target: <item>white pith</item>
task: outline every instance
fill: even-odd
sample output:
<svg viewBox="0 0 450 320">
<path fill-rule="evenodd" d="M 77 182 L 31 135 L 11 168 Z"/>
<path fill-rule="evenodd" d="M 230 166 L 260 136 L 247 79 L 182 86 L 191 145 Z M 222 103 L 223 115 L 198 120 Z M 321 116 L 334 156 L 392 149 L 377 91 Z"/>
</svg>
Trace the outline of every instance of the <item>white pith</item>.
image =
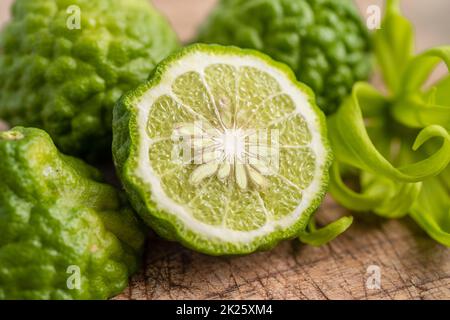
<svg viewBox="0 0 450 320">
<path fill-rule="evenodd" d="M 218 137 L 219 143 L 219 149 L 223 150 L 224 156 L 227 162 L 233 162 L 235 158 L 239 159 L 241 154 L 243 154 L 244 150 L 244 143 L 245 136 L 244 138 L 245 133 L 240 129 L 227 129 Z"/>
<path fill-rule="evenodd" d="M 309 146 L 316 156 L 316 165 L 313 179 L 309 186 L 303 190 L 303 197 L 296 209 L 289 215 L 279 220 L 267 220 L 265 225 L 256 230 L 246 231 L 237 231 L 218 226 L 213 226 L 202 222 L 194 218 L 187 208 L 177 203 L 167 196 L 161 185 L 160 177 L 154 172 L 148 157 L 148 151 L 151 145 L 151 139 L 146 135 L 140 135 L 139 154 L 139 159 L 135 174 L 146 184 L 151 192 L 151 199 L 159 209 L 175 216 L 190 230 L 207 238 L 236 243 L 248 243 L 259 237 L 270 234 L 276 230 L 288 228 L 298 221 L 303 211 L 307 209 L 320 191 L 324 173 L 323 168 L 328 157 L 327 150 L 323 145 L 319 125 L 319 120 L 308 101 L 308 96 L 304 93 L 281 71 L 267 64 L 264 60 L 251 56 L 219 55 L 214 55 L 204 52 L 196 52 L 185 56 L 180 60 L 171 63 L 163 74 L 160 83 L 144 94 L 136 105 L 138 130 L 141 134 L 146 132 L 147 122 L 152 105 L 160 96 L 165 95 L 173 96 L 172 85 L 176 78 L 189 71 L 194 71 L 199 73 L 211 64 L 227 64 L 237 67 L 254 67 L 267 73 L 277 80 L 284 93 L 290 96 L 296 105 L 296 112 L 305 118 L 312 138 Z"/>
<path fill-rule="evenodd" d="M 241 190 L 245 190 L 251 185 L 258 189 L 264 189 L 268 184 L 265 177 L 276 171 L 270 161 L 275 149 L 278 153 L 278 142 L 273 139 L 270 142 L 267 136 L 263 136 L 263 139 L 258 139 L 258 130 L 247 130 L 238 127 L 238 123 L 234 118 L 232 123 L 226 125 L 220 118 L 221 128 L 211 128 L 209 123 L 204 126 L 202 121 L 196 121 L 192 123 L 182 123 L 175 126 L 174 134 L 177 138 L 182 137 L 186 140 L 190 150 L 189 158 L 184 161 L 192 163 L 197 166 L 190 175 L 190 183 L 194 186 L 201 184 L 204 180 L 215 175 L 221 182 L 236 183 Z"/>
</svg>

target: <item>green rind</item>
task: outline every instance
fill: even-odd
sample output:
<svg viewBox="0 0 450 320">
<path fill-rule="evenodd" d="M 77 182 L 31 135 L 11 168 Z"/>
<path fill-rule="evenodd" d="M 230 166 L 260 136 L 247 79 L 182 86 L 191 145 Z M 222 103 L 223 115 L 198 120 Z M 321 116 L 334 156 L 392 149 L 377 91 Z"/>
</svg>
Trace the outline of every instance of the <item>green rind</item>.
<svg viewBox="0 0 450 320">
<path fill-rule="evenodd" d="M 113 187 L 103 183 L 100 172 L 77 159 L 60 154 L 47 133 L 38 129 L 17 127 L 10 131 L 0 133 L 0 241 L 0 299 L 106 299 L 119 293 L 127 286 L 129 276 L 137 270 L 142 252 L 145 235 L 141 222 L 134 215 L 127 203 Z M 69 270 L 70 265 L 79 267 L 81 279 L 80 288 L 68 288 L 67 282 L 72 274 Z M 20 136 L 16 141 L 13 136 Z"/>
<path fill-rule="evenodd" d="M 354 83 L 368 78 L 371 67 L 371 45 L 369 33 L 352 1 L 348 0 L 221 0 L 199 30 L 198 42 L 231 45 L 258 50 L 269 55 L 274 59 L 286 63 L 296 73 L 297 79 L 311 87 L 316 93 L 318 106 L 328 114 L 333 113 L 350 92 Z"/>
<path fill-rule="evenodd" d="M 140 86 L 135 90 L 124 95 L 116 105 L 113 116 L 113 155 L 117 171 L 132 204 L 144 221 L 148 224 L 161 236 L 167 239 L 178 241 L 188 248 L 211 255 L 238 255 L 251 253 L 260 250 L 266 250 L 275 246 L 279 241 L 296 237 L 300 231 L 304 230 L 311 216 L 321 203 L 326 193 L 328 181 L 328 169 L 332 162 L 332 155 L 327 136 L 325 116 L 315 103 L 314 93 L 305 85 L 298 82 L 293 72 L 284 64 L 275 61 L 266 55 L 254 50 L 214 45 L 194 44 L 175 53 L 160 63 L 154 71 L 150 80 Z M 283 72 L 296 85 L 298 89 L 307 94 L 310 103 L 318 119 L 317 125 L 320 130 L 323 144 L 327 153 L 323 168 L 323 174 L 320 184 L 320 190 L 310 205 L 301 215 L 300 219 L 288 229 L 278 230 L 245 244 L 219 241 L 215 239 L 208 239 L 186 228 L 180 220 L 172 214 L 158 209 L 156 204 L 150 198 L 151 191 L 146 192 L 147 188 L 143 180 L 134 174 L 138 164 L 138 152 L 141 137 L 138 132 L 137 114 L 133 106 L 137 103 L 144 93 L 159 84 L 163 75 L 171 64 L 194 52 L 200 51 L 219 55 L 224 54 L 229 55 L 231 54 L 244 57 L 248 55 L 258 58 L 267 64 Z"/>
<path fill-rule="evenodd" d="M 11 19 L 0 34 L 0 117 L 12 125 L 29 126 L 41 128 L 48 132 L 59 149 L 64 153 L 81 157 L 92 162 L 111 158 L 112 122 L 113 108 L 120 96 L 143 81 L 159 61 L 178 48 L 179 44 L 177 37 L 167 20 L 146 0 L 16 0 L 12 6 Z M 76 20 L 78 7 L 81 29 L 69 28 L 67 24 Z"/>
</svg>

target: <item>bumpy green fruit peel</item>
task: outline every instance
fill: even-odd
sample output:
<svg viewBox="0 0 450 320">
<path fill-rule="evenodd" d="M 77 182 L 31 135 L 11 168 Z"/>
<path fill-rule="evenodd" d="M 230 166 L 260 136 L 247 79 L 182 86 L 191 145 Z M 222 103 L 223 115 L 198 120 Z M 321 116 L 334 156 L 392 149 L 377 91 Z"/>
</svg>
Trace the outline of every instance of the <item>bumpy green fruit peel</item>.
<svg viewBox="0 0 450 320">
<path fill-rule="evenodd" d="M 176 36 L 164 18 L 144 0 L 16 0 L 12 8 L 12 19 L 0 35 L 0 117 L 14 125 L 34 126 L 46 130 L 64 153 L 83 157 L 92 160 L 101 157 L 110 157 L 112 109 L 117 99 L 126 91 L 132 88 L 145 79 L 156 64 L 178 46 Z"/>
<path fill-rule="evenodd" d="M 319 107 L 327 113 L 333 112 L 350 92 L 353 85 L 356 81 L 367 79 L 370 71 L 370 45 L 368 33 L 352 3 L 346 0 L 222 0 L 211 15 L 209 21 L 201 28 L 198 40 L 202 42 L 234 45 L 245 48 L 257 49 L 271 56 L 276 60 L 286 63 L 293 69 L 298 79 L 312 88 L 316 94 Z"/>
<path fill-rule="evenodd" d="M 114 188 L 101 182 L 99 172 L 77 159 L 60 154 L 45 131 L 18 127 L 10 131 L 0 133 L 0 299 L 104 299 L 119 293 L 126 287 L 130 274 L 136 270 L 139 256 L 143 246 L 144 234 L 139 222 Z"/>
</svg>

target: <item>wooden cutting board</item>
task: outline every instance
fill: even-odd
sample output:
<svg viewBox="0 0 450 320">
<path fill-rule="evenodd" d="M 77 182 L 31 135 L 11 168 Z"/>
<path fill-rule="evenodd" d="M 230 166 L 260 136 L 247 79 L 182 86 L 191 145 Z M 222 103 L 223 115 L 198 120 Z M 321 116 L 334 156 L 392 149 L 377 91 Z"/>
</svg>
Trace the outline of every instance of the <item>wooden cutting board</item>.
<svg viewBox="0 0 450 320">
<path fill-rule="evenodd" d="M 326 246 L 315 248 L 300 244 L 297 240 L 285 241 L 272 250 L 241 257 L 211 257 L 188 250 L 176 243 L 166 241 L 151 233 L 149 239 L 142 269 L 132 279 L 129 287 L 115 299 L 450 299 L 450 250 L 433 241 L 408 218 L 397 220 L 385 220 L 368 213 L 356 215 L 354 224 L 345 234 Z M 418 47 L 422 48 L 439 43 L 450 43 L 450 37 L 446 15 L 450 10 L 450 3 L 445 0 L 434 0 L 432 6 L 419 0 L 408 0 L 405 10 L 420 28 Z M 186 41 L 192 37 L 199 23 L 213 6 L 216 0 L 154 0 L 155 4 L 167 15 L 182 39 Z M 319 220 L 324 223 L 348 213 L 328 196 L 318 212 Z M 0 25 L 7 20 L 7 9 L 13 0 L 2 0 L 0 4 Z M 363 9 L 370 3 L 382 3 L 378 1 L 361 0 L 356 2 Z"/>
</svg>

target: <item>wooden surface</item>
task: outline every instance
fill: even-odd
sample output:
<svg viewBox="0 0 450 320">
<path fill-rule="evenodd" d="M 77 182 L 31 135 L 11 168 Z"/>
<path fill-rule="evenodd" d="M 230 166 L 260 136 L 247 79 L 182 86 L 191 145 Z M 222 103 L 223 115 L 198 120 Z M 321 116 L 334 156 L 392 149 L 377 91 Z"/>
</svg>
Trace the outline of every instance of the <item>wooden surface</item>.
<svg viewBox="0 0 450 320">
<path fill-rule="evenodd" d="M 209 257 L 186 249 L 178 244 L 165 241 L 153 234 L 149 236 L 144 264 L 140 272 L 131 279 L 130 287 L 115 299 L 450 299 L 450 250 L 433 241 L 408 218 L 400 220 L 383 220 L 371 214 L 359 214 L 348 231 L 330 244 L 319 248 L 304 246 L 295 240 L 283 242 L 271 251 L 240 257 Z M 450 11 L 450 2 L 446 0 L 434 0 L 426 2 L 419 0 L 404 1 L 406 15 L 413 20 L 418 29 L 418 48 L 422 49 L 432 45 L 450 43 L 450 33 L 447 16 Z M 214 4 L 216 0 L 154 0 L 155 4 L 166 14 L 183 41 L 190 39 L 201 21 Z M 348 213 L 328 196 L 319 211 L 320 221 L 325 222 Z M 379 266 L 381 285 L 379 289 L 369 289 L 365 283 L 372 274 L 367 272 L 370 266 Z M 0 0 L 0 26 L 8 19 L 7 9 L 13 0 Z M 357 0 L 363 13 L 368 4 L 377 3 L 382 1 Z"/>
<path fill-rule="evenodd" d="M 450 299 L 450 250 L 432 241 L 409 219 L 387 221 L 370 215 L 357 218 L 353 226 L 343 235 L 328 245 L 317 248 L 302 245 L 296 240 L 283 242 L 273 250 L 242 257 L 211 257 L 190 251 L 175 243 L 162 240 L 154 235 L 150 237 L 144 268 L 132 280 L 129 288 L 115 299 Z M 367 273 L 367 268 L 372 265 L 379 266 L 381 273 L 381 288 L 371 290 L 366 287 L 366 282 L 371 273 Z M 328 197 L 318 213 L 322 217 L 338 216 L 346 212 Z"/>
</svg>

